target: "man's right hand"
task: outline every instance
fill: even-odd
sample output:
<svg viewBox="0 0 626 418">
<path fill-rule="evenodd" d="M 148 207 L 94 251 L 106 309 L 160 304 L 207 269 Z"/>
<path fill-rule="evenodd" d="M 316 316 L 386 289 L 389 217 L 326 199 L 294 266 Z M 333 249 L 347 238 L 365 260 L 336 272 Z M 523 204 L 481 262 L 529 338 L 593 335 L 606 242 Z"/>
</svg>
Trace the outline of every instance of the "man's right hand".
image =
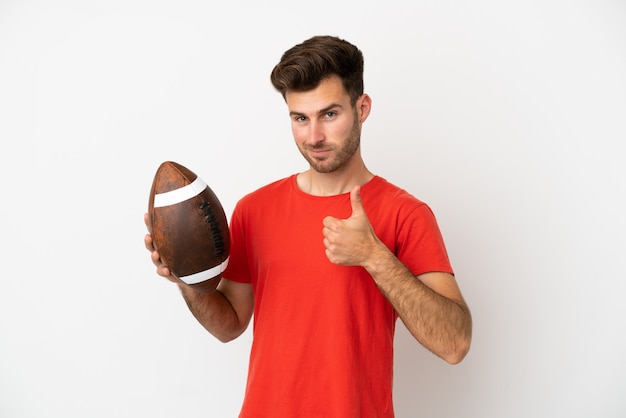
<svg viewBox="0 0 626 418">
<path fill-rule="evenodd" d="M 204 294 L 196 292 L 173 276 L 170 270 L 160 257 L 154 246 L 148 220 L 148 213 L 143 217 L 149 232 L 144 239 L 145 247 L 151 254 L 151 259 L 156 268 L 157 274 L 179 285 L 182 295 L 195 318 L 213 335 L 223 342 L 230 341 L 243 333 L 247 327 L 253 314 L 254 304 L 254 297 L 251 283 L 239 283 L 222 277 L 216 292 Z"/>
<path fill-rule="evenodd" d="M 164 262 L 160 258 L 159 254 L 154 247 L 152 237 L 150 233 L 147 233 L 144 238 L 144 243 L 146 248 L 151 254 L 151 259 L 153 263 L 156 267 L 156 271 L 158 275 L 168 279 L 169 280 L 174 283 L 180 283 L 180 281 L 172 275 L 170 270 Z M 148 228 L 148 215 L 146 212 L 144 215 L 144 222 Z"/>
</svg>

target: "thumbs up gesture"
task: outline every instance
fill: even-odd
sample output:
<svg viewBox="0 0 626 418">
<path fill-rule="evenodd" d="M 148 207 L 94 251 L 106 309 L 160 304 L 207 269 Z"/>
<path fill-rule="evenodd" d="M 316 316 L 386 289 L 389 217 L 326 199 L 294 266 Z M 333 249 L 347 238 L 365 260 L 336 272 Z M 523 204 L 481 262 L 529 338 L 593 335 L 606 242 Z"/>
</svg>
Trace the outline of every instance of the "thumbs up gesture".
<svg viewBox="0 0 626 418">
<path fill-rule="evenodd" d="M 329 216 L 323 219 L 323 229 L 324 243 L 326 255 L 332 263 L 337 264 L 351 266 L 363 266 L 374 251 L 379 241 L 375 234 L 362 204 L 360 192 L 360 185 L 351 190 L 350 197 L 352 208 L 352 213 L 350 217 L 346 219 L 340 219 Z"/>
</svg>

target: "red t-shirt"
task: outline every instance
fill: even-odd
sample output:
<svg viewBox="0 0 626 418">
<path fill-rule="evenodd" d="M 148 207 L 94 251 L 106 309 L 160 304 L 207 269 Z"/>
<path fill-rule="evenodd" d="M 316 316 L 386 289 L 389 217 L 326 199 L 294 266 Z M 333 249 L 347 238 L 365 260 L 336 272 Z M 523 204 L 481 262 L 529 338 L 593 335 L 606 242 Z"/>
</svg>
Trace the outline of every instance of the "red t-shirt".
<svg viewBox="0 0 626 418">
<path fill-rule="evenodd" d="M 348 218 L 351 214 L 350 194 L 322 197 L 309 195 L 298 189 L 295 175 L 266 186 L 246 196 L 238 202 L 231 219 L 231 252 L 229 265 L 224 276 L 230 280 L 252 284 L 255 298 L 253 332 L 247 387 L 240 417 L 305 418 L 344 418 L 393 417 L 392 389 L 393 343 L 397 314 L 364 268 L 333 265 L 326 257 L 322 232 L 324 217 Z M 375 177 L 361 188 L 363 205 L 376 234 L 415 275 L 432 271 L 452 272 L 443 241 L 435 219 L 428 206 L 380 177 Z"/>
</svg>

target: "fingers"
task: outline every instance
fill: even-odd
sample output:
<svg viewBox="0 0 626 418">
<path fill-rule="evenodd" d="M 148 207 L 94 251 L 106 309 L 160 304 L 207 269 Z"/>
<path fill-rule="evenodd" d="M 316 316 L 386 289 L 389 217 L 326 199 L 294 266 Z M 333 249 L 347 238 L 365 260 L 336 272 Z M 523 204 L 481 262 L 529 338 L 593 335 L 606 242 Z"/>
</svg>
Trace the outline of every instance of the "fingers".
<svg viewBox="0 0 626 418">
<path fill-rule="evenodd" d="M 144 244 L 146 249 L 151 252 L 155 250 L 152 239 L 151 234 L 150 235 L 149 233 L 145 235 L 144 240 Z"/>
<path fill-rule="evenodd" d="M 157 274 L 162 277 L 166 278 L 172 282 L 177 283 L 178 283 L 178 281 L 171 273 L 170 269 L 166 266 L 162 264 L 161 264 L 157 266 Z"/>
<path fill-rule="evenodd" d="M 157 251 L 153 250 L 151 253 L 151 260 L 156 267 L 156 271 L 158 275 L 164 277 L 173 282 L 177 282 L 177 280 L 172 274 L 170 269 L 165 264 L 161 259 Z"/>
<path fill-rule="evenodd" d="M 165 277 L 173 281 L 175 281 L 169 276 L 173 276 L 172 275 L 170 270 L 161 259 L 159 253 L 153 248 L 151 243 L 146 245 L 146 247 L 151 253 L 150 257 L 152 262 L 156 267 L 157 274 L 161 276 Z M 152 241 L 147 234 L 146 243 L 148 240 Z"/>
<path fill-rule="evenodd" d="M 360 191 L 360 186 L 356 186 L 351 192 L 350 194 L 350 198 L 352 207 L 352 216 L 361 214 L 365 212 L 362 202 Z"/>
<path fill-rule="evenodd" d="M 360 191 L 360 186 L 356 186 L 350 193 L 350 198 L 352 209 L 352 215 L 349 219 L 356 215 L 360 215 L 365 214 L 365 210 L 363 206 Z M 324 227 L 331 229 L 339 223 L 342 220 L 331 216 L 328 216 L 323 219 L 323 223 Z"/>
<path fill-rule="evenodd" d="M 328 216 L 323 219 L 323 226 L 326 228 L 331 229 L 339 220 L 340 219 L 330 216 Z"/>
<path fill-rule="evenodd" d="M 149 233 L 152 233 L 150 220 L 149 215 L 148 213 L 144 213 L 144 222 L 147 228 Z"/>
<path fill-rule="evenodd" d="M 325 249 L 327 258 L 334 264 L 350 265 L 361 265 L 368 256 L 368 251 L 372 248 L 370 244 L 376 239 L 362 203 L 360 191 L 360 187 L 357 186 L 350 191 L 350 198 L 352 209 L 352 213 L 350 217 L 346 219 L 340 219 L 329 216 L 323 219 L 323 242 Z"/>
<path fill-rule="evenodd" d="M 161 259 L 159 254 L 156 250 L 153 243 L 152 237 L 150 234 L 146 234 L 144 238 L 144 244 L 146 249 L 151 253 L 150 255 L 152 263 L 156 266 L 156 271 L 158 275 L 164 277 L 173 282 L 178 282 L 178 280 L 172 275 L 171 271 L 165 264 Z"/>
</svg>

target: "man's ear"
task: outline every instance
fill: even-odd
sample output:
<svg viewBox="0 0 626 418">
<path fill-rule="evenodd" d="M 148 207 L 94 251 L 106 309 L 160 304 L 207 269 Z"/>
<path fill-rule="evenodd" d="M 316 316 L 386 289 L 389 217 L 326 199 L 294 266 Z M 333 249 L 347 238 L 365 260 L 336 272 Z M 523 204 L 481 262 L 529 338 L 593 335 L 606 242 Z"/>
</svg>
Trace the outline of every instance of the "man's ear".
<svg viewBox="0 0 626 418">
<path fill-rule="evenodd" d="M 356 106 L 359 117 L 360 123 L 363 123 L 368 117 L 371 111 L 372 101 L 371 97 L 367 94 L 362 94 L 357 101 Z"/>
</svg>

